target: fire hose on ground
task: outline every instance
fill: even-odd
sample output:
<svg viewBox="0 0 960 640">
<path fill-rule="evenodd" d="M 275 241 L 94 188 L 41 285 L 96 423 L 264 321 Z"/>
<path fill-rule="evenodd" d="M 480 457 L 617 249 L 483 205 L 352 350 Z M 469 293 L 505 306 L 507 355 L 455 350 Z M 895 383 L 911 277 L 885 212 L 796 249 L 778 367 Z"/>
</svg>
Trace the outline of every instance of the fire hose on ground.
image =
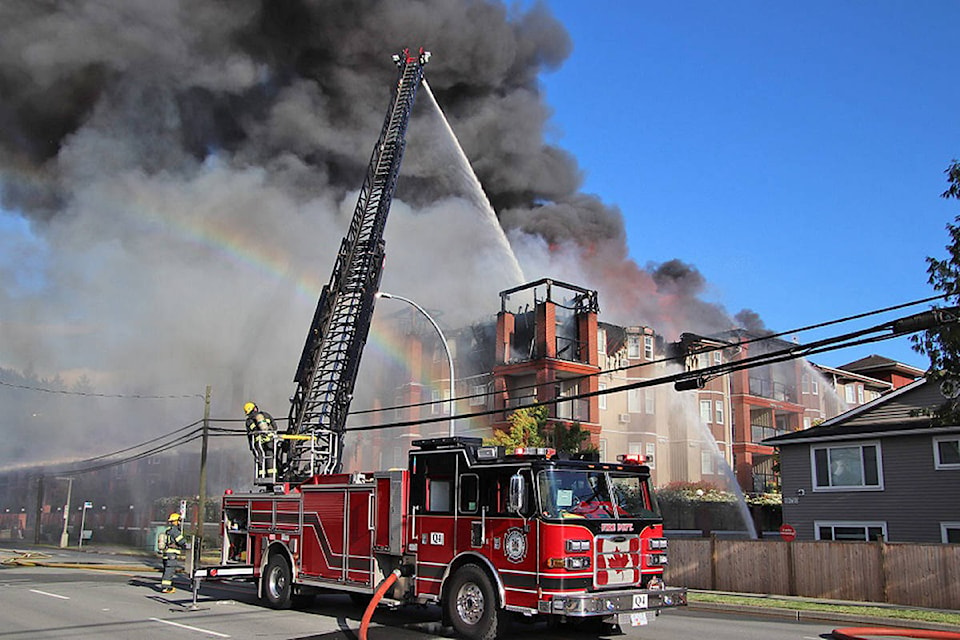
<svg viewBox="0 0 960 640">
<path fill-rule="evenodd" d="M 374 611 L 378 605 L 379 602 L 390 587 L 401 575 L 400 569 L 394 569 L 389 576 L 384 579 L 375 591 L 371 600 L 368 604 L 362 618 L 359 633 L 359 640 L 367 640 L 367 630 Z"/>
<path fill-rule="evenodd" d="M 887 636 L 911 638 L 930 640 L 960 640 L 960 633 L 946 631 L 873 627 L 850 627 L 846 628 L 834 629 L 831 634 L 835 640 L 864 640 L 868 636 Z"/>
</svg>

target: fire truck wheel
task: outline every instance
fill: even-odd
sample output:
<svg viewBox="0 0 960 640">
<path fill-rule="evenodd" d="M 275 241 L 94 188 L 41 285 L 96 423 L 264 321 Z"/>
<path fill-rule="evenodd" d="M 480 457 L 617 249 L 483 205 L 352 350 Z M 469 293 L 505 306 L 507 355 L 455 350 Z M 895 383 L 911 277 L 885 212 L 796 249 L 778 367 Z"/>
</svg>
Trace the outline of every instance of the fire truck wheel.
<svg viewBox="0 0 960 640">
<path fill-rule="evenodd" d="M 453 627 L 460 634 L 472 640 L 493 640 L 503 634 L 507 621 L 507 612 L 498 608 L 496 595 L 491 582 L 486 573 L 475 564 L 467 564 L 460 568 L 452 577 L 445 603 L 446 612 Z"/>
<path fill-rule="evenodd" d="M 279 554 L 274 554 L 269 560 L 263 575 L 262 593 L 270 607 L 276 609 L 285 609 L 290 608 L 292 601 L 292 577 L 290 567 L 285 557 Z"/>
</svg>

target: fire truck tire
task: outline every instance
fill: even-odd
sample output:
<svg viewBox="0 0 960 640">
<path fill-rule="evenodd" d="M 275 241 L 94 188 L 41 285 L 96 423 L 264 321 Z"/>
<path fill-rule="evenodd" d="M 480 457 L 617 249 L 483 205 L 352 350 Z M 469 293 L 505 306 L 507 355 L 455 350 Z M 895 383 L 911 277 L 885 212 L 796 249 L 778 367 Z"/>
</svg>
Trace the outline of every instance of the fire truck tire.
<svg viewBox="0 0 960 640">
<path fill-rule="evenodd" d="M 491 580 L 481 568 L 473 564 L 465 564 L 452 576 L 445 602 L 446 613 L 454 629 L 461 635 L 472 640 L 494 640 L 504 634 L 508 623 L 507 611 L 499 609 L 495 592 Z"/>
<path fill-rule="evenodd" d="M 287 609 L 291 607 L 293 591 L 292 586 L 292 576 L 290 566 L 283 555 L 276 554 L 271 556 L 264 571 L 262 589 L 263 596 L 269 606 L 275 609 Z"/>
</svg>

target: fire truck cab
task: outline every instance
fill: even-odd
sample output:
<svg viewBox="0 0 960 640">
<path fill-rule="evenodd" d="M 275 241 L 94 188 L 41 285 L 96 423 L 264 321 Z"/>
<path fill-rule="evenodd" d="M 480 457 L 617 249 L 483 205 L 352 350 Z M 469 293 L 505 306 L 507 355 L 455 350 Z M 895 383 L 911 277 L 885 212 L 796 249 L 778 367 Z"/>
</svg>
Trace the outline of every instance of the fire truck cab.
<svg viewBox="0 0 960 640">
<path fill-rule="evenodd" d="M 686 605 L 686 589 L 665 587 L 662 579 L 667 549 L 660 514 L 651 489 L 648 466 L 624 460 L 618 463 L 560 459 L 550 449 L 519 449 L 509 452 L 475 438 L 449 437 L 414 441 L 407 469 L 368 473 L 318 475 L 299 485 L 278 484 L 271 492 L 224 495 L 222 565 L 196 571 L 196 579 L 256 579 L 261 598 L 275 608 L 289 607 L 295 593 L 335 589 L 368 599 L 380 583 L 395 570 L 398 576 L 380 602 L 391 606 L 432 603 L 440 605 L 444 621 L 469 639 L 490 640 L 498 636 L 511 615 L 546 616 L 551 622 L 598 617 L 613 624 L 644 625 L 663 608 Z"/>
</svg>

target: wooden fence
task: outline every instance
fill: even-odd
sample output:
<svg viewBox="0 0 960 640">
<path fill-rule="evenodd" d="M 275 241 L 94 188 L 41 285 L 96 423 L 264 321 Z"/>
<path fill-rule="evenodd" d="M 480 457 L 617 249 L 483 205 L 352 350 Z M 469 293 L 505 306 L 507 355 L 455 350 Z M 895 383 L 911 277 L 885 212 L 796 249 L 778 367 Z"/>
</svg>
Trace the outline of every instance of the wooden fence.
<svg viewBox="0 0 960 640">
<path fill-rule="evenodd" d="M 874 602 L 944 609 L 960 609 L 960 544 L 925 544 L 870 542 L 787 542 L 780 540 L 729 540 L 714 537 L 707 539 L 669 539 L 669 564 L 664 574 L 667 584 L 697 589 L 798 596 L 842 600 Z"/>
</svg>

